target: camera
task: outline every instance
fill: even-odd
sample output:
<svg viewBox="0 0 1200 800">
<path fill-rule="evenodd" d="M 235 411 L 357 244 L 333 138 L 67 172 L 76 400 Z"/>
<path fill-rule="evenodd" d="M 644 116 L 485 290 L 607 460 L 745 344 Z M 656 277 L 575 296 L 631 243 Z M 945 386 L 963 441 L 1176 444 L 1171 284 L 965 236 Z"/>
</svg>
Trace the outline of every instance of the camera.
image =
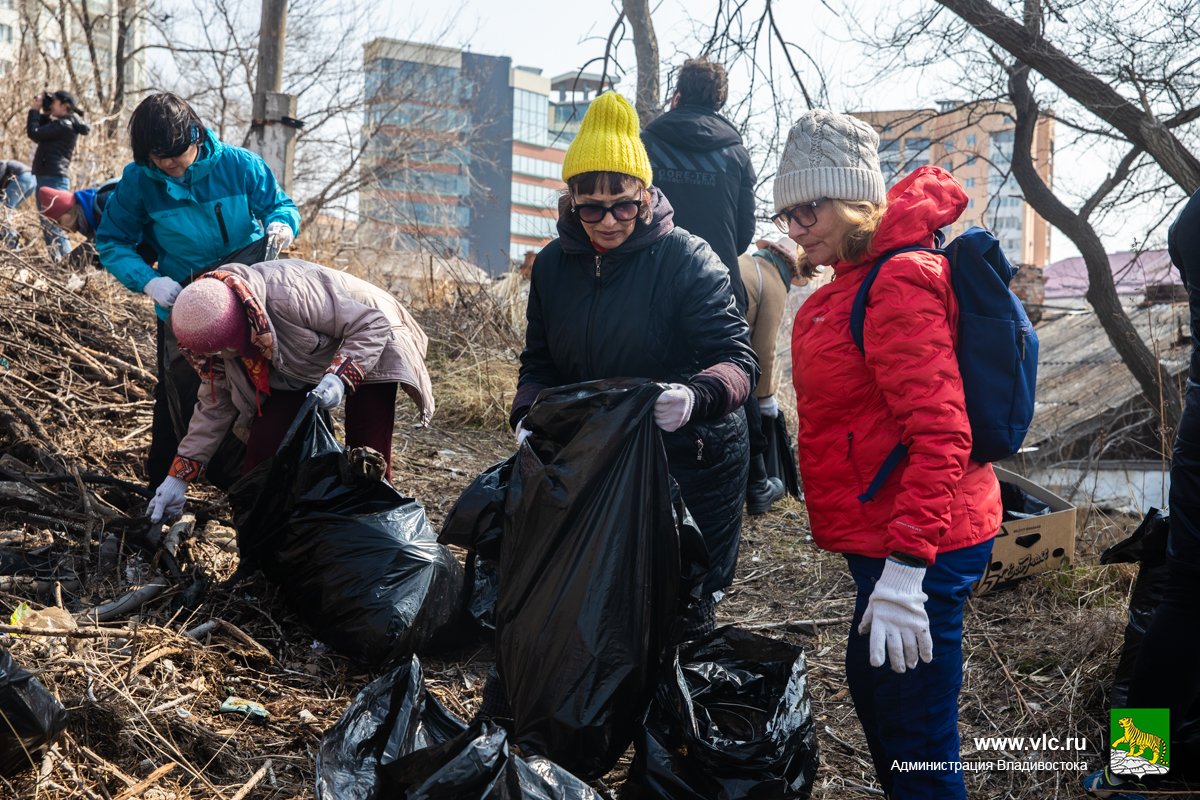
<svg viewBox="0 0 1200 800">
<path fill-rule="evenodd" d="M 43 92 L 41 99 L 41 109 L 43 113 L 49 113 L 52 101 L 54 100 L 54 95 L 48 92 Z"/>
</svg>

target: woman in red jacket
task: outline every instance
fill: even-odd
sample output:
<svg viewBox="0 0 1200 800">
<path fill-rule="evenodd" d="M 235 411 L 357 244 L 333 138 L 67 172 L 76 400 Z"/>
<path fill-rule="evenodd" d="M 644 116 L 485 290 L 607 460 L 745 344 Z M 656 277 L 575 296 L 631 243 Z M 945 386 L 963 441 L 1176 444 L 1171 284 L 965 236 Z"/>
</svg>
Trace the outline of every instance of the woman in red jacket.
<svg viewBox="0 0 1200 800">
<path fill-rule="evenodd" d="M 852 117 L 814 109 L 801 117 L 789 134 L 774 185 L 776 224 L 803 249 L 802 266 L 831 265 L 836 279 L 816 291 L 798 311 L 793 332 L 793 376 L 799 410 L 798 455 L 814 542 L 824 549 L 844 554 L 859 592 L 845 656 L 848 682 L 882 787 L 892 800 L 966 798 L 958 760 L 957 702 L 962 680 L 962 615 L 971 584 L 984 573 L 1001 519 L 999 485 L 990 465 L 968 460 L 972 442 L 955 350 L 958 308 L 945 257 L 927 252 L 900 253 L 886 262 L 869 293 L 861 352 L 851 337 L 849 317 L 856 292 L 872 265 L 890 251 L 909 246 L 933 246 L 933 232 L 955 221 L 968 203 L 964 190 L 947 172 L 935 167 L 920 167 L 886 194 L 877 154 L 878 136 L 869 125 Z M 908 450 L 878 487 L 871 484 L 899 442 Z"/>
</svg>

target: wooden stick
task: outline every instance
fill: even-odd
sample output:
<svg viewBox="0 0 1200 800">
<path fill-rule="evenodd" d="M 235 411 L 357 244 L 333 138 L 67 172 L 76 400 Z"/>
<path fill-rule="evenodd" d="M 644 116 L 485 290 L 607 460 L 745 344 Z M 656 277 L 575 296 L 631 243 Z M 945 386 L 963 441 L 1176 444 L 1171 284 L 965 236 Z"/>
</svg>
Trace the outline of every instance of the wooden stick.
<svg viewBox="0 0 1200 800">
<path fill-rule="evenodd" d="M 38 636 L 76 638 L 134 638 L 138 633 L 135 629 L 123 628 L 105 628 L 85 626 L 69 630 L 49 630 L 23 626 L 0 624 L 0 633 L 13 634 L 28 636 Z"/>
<path fill-rule="evenodd" d="M 177 765 L 176 762 L 170 762 L 156 769 L 147 777 L 133 786 L 123 791 L 118 795 L 114 797 L 114 800 L 129 800 L 141 794 L 152 786 L 164 776 L 174 770 Z"/>
<path fill-rule="evenodd" d="M 269 758 L 263 765 L 236 794 L 231 797 L 230 800 L 243 800 L 262 780 L 271 768 L 272 762 Z"/>
</svg>

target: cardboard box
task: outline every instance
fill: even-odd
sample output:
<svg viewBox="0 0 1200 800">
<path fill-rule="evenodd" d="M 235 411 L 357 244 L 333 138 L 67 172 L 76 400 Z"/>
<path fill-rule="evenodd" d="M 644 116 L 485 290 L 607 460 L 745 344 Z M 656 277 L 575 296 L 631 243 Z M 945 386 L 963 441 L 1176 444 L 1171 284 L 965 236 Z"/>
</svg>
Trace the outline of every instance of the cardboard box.
<svg viewBox="0 0 1200 800">
<path fill-rule="evenodd" d="M 973 587 L 973 594 L 979 595 L 1026 577 L 1055 569 L 1072 561 L 1074 557 L 1076 526 L 1076 509 L 1069 502 L 1038 485 L 1001 467 L 993 465 L 1000 482 L 1014 485 L 1050 507 L 1050 513 L 1033 517 L 1005 522 L 995 539 L 988 569 L 984 575 Z"/>
</svg>

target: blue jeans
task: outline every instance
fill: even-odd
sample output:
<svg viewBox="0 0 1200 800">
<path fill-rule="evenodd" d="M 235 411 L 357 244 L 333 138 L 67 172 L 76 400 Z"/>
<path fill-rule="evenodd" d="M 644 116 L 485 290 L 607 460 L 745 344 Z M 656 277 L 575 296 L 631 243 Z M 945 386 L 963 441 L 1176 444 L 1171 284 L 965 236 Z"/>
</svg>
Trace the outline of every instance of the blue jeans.
<svg viewBox="0 0 1200 800">
<path fill-rule="evenodd" d="M 961 771 L 893 771 L 892 762 L 955 762 L 959 761 L 958 700 L 962 682 L 962 636 L 963 608 L 971 586 L 986 571 L 993 543 L 989 541 L 938 555 L 935 564 L 928 568 L 922 587 L 928 598 L 926 605 L 933 645 L 933 659 L 901 674 L 893 672 L 888 665 L 873 668 L 869 662 L 869 636 L 860 635 L 857 629 L 886 559 L 846 555 L 858 592 L 846 653 L 846 669 L 849 688 L 867 740 L 880 784 L 891 800 L 966 800 L 966 791 Z"/>
<path fill-rule="evenodd" d="M 32 174 L 25 173 L 20 175 L 11 177 L 4 185 L 3 194 L 3 201 L 5 209 L 15 209 L 36 190 L 36 180 Z M 4 217 L 4 224 L 0 225 L 0 239 L 7 247 L 15 247 L 18 243 L 18 234 L 9 224 L 7 212 Z"/>
<path fill-rule="evenodd" d="M 64 232 L 46 217 L 42 215 L 41 222 L 44 240 L 49 247 L 52 257 L 58 260 L 65 258 L 70 251 L 70 244 Z M 36 179 L 37 188 L 48 187 L 63 190 L 69 190 L 69 179 L 64 176 L 44 176 L 38 175 Z M 39 201 L 38 206 L 39 212 L 45 210 Z"/>
</svg>

